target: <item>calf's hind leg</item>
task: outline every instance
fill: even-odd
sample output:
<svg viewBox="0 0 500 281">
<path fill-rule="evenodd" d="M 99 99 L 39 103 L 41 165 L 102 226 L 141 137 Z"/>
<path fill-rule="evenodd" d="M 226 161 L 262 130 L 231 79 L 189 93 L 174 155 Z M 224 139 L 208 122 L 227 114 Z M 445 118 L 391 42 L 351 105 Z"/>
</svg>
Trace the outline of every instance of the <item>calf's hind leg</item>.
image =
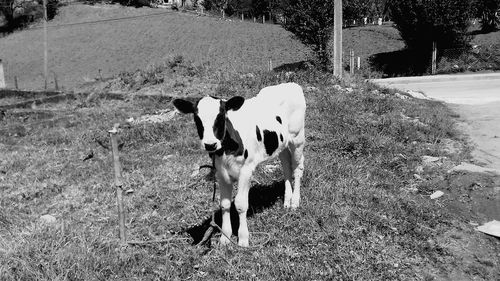
<svg viewBox="0 0 500 281">
<path fill-rule="evenodd" d="M 294 209 L 298 208 L 300 203 L 300 192 L 301 180 L 303 175 L 304 169 L 304 154 L 303 156 L 304 149 L 304 145 L 305 143 L 303 138 L 295 145 L 291 147 L 291 164 L 294 178 L 293 191 L 291 199 L 291 208 Z"/>
<path fill-rule="evenodd" d="M 293 177 L 293 172 L 291 164 L 292 159 L 290 158 L 292 157 L 290 152 L 287 148 L 279 154 L 279 158 L 281 162 L 284 176 L 285 191 L 284 198 L 284 206 L 285 208 L 289 208 L 291 204 L 292 192 L 292 187 L 291 185 Z"/>
</svg>

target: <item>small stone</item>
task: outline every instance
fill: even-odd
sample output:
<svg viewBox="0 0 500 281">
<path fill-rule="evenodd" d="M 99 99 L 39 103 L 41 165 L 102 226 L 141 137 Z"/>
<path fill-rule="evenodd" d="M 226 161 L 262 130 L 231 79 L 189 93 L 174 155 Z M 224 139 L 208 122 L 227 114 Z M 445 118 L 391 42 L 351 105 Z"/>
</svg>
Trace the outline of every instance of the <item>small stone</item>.
<svg viewBox="0 0 500 281">
<path fill-rule="evenodd" d="M 174 155 L 170 154 L 165 156 L 161 159 L 163 160 L 167 160 L 174 157 Z"/>
<path fill-rule="evenodd" d="M 409 99 L 409 97 L 401 94 L 399 93 L 395 93 L 395 95 L 397 98 L 404 99 Z"/>
<path fill-rule="evenodd" d="M 420 165 L 416 167 L 415 170 L 416 173 L 420 173 L 424 172 L 424 170 L 423 166 Z"/>
<path fill-rule="evenodd" d="M 436 162 L 442 159 L 440 157 L 426 156 L 422 156 L 421 158 L 423 163 L 428 165 L 429 164 Z"/>
<path fill-rule="evenodd" d="M 199 170 L 197 170 L 199 169 L 195 170 L 191 173 L 190 177 L 193 178 L 199 175 Z"/>
<path fill-rule="evenodd" d="M 432 194 L 430 196 L 431 199 L 436 199 L 444 195 L 444 192 L 440 191 L 437 191 Z"/>
<path fill-rule="evenodd" d="M 54 224 L 56 222 L 56 218 L 54 216 L 46 214 L 47 215 L 42 215 L 39 220 L 40 220 L 41 223 L 48 224 Z"/>
</svg>

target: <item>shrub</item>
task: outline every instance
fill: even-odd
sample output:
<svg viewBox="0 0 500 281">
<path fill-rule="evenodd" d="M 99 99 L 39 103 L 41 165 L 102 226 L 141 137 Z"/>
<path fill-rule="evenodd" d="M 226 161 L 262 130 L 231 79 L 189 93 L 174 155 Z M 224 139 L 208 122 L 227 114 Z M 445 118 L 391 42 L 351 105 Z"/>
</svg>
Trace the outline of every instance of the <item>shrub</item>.
<svg viewBox="0 0 500 281">
<path fill-rule="evenodd" d="M 4 27 L 2 27 L 3 30 L 9 32 L 13 31 L 13 30 L 25 27 L 30 23 L 34 22 L 38 20 L 43 19 L 43 6 L 42 2 L 31 1 L 27 1 L 19 2 L 12 0 L 0 0 L 0 13 L 4 15 L 6 23 Z M 57 13 L 60 6 L 59 0 L 47 0 L 47 14 L 48 20 L 53 19 Z"/>
<path fill-rule="evenodd" d="M 432 42 L 436 42 L 439 49 L 446 49 L 467 46 L 470 41 L 468 34 L 468 29 L 472 13 L 472 0 L 394 0 L 389 3 L 392 17 L 393 20 L 408 48 L 430 53 L 432 46 Z"/>
<path fill-rule="evenodd" d="M 480 19 L 481 27 L 484 32 L 488 32 L 496 30 L 497 27 L 500 23 L 500 0 L 475 0 L 475 16 Z"/>
<path fill-rule="evenodd" d="M 334 6 L 332 0 L 282 0 L 280 7 L 285 20 L 281 22 L 282 26 L 287 30 L 293 33 L 295 37 L 314 51 L 320 63 L 324 66 L 328 65 L 330 61 L 327 49 L 328 43 L 332 33 L 332 29 L 334 21 Z"/>
</svg>

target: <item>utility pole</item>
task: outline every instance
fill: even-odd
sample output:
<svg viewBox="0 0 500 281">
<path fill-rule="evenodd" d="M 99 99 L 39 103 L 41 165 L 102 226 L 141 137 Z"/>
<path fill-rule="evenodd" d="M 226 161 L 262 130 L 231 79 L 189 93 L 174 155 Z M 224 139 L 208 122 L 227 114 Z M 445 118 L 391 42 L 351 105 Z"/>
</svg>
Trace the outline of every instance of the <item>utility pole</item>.
<svg viewBox="0 0 500 281">
<path fill-rule="evenodd" d="M 343 23 L 342 12 L 342 0 L 335 0 L 334 3 L 334 56 L 333 60 L 334 68 L 334 76 L 341 78 L 342 76 L 342 27 Z"/>
<path fill-rule="evenodd" d="M 47 0 L 43 0 L 44 18 L 44 82 L 44 88 L 47 89 L 47 83 L 48 67 L 48 63 L 47 36 Z"/>
</svg>

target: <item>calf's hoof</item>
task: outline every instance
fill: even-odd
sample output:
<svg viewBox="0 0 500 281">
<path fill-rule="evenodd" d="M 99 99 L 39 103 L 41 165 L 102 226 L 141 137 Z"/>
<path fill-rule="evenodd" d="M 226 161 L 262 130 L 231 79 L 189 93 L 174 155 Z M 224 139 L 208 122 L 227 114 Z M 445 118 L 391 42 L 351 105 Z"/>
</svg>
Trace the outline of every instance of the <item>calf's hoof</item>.
<svg viewBox="0 0 500 281">
<path fill-rule="evenodd" d="M 238 245 L 242 247 L 249 247 L 249 243 L 248 239 L 239 239 L 238 241 Z"/>
<path fill-rule="evenodd" d="M 220 240 L 220 244 L 224 246 L 226 246 L 230 244 L 231 242 L 229 238 L 228 238 L 223 234 L 221 234 Z"/>
</svg>

